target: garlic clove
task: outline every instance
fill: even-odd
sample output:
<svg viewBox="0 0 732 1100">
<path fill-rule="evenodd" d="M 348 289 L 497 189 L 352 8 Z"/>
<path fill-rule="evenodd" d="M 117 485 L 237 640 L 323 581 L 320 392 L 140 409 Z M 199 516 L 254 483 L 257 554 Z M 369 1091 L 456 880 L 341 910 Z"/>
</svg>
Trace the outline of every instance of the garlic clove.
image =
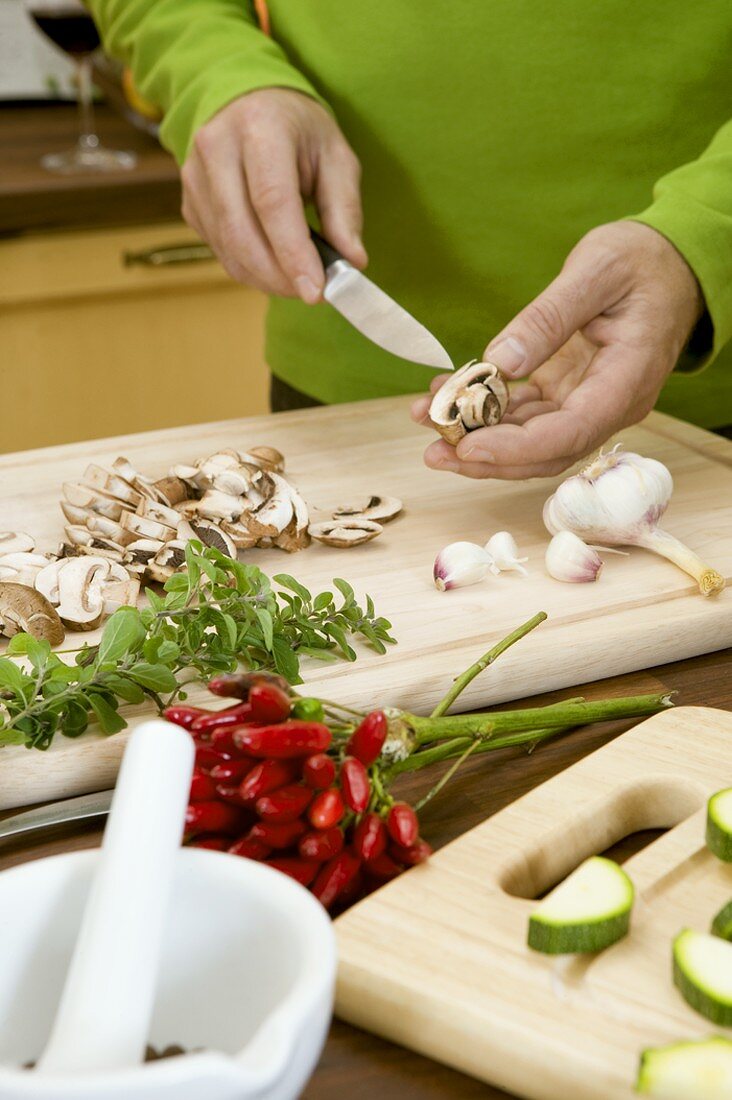
<svg viewBox="0 0 732 1100">
<path fill-rule="evenodd" d="M 565 530 L 554 535 L 549 544 L 545 553 L 545 563 L 547 571 L 555 580 L 571 583 L 580 583 L 596 581 L 602 568 L 603 563 L 596 551 L 581 540 L 577 535 Z"/>
<path fill-rule="evenodd" d="M 528 557 L 519 557 L 518 547 L 511 533 L 507 531 L 500 531 L 493 535 L 486 544 L 485 549 L 492 559 L 491 571 L 497 574 L 503 571 L 516 571 L 524 575 L 528 574 L 522 563 L 528 561 Z"/>
<path fill-rule="evenodd" d="M 434 583 L 438 590 L 443 591 L 476 583 L 485 577 L 492 563 L 492 558 L 482 546 L 466 541 L 460 541 L 448 545 L 440 551 L 435 560 L 433 570 Z"/>
</svg>

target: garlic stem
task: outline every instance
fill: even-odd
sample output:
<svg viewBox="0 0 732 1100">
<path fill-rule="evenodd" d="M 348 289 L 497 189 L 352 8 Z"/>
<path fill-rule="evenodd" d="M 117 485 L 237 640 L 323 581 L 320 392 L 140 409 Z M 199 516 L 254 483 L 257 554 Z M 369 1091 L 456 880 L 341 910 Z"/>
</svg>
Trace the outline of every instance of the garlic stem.
<svg viewBox="0 0 732 1100">
<path fill-rule="evenodd" d="M 701 594 L 708 597 L 724 589 L 725 580 L 717 571 L 710 567 L 694 552 L 674 536 L 659 528 L 655 528 L 638 536 L 635 545 L 648 549 L 668 559 L 696 580 Z"/>
</svg>

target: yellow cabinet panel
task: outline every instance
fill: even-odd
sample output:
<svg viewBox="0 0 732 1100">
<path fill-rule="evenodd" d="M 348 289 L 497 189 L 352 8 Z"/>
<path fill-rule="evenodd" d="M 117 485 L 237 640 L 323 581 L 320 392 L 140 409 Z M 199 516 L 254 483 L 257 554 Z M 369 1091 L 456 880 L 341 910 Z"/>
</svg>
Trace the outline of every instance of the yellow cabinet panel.
<svg viewBox="0 0 732 1100">
<path fill-rule="evenodd" d="M 124 262 L 127 256 L 195 240 L 187 227 L 167 224 L 162 226 L 40 235 L 0 242 L 0 371 L 4 396 L 0 436 L 0 450 L 6 451 L 259 413 L 267 410 L 268 377 L 263 356 L 264 295 L 231 282 L 216 262 L 195 260 L 158 266 Z"/>
</svg>

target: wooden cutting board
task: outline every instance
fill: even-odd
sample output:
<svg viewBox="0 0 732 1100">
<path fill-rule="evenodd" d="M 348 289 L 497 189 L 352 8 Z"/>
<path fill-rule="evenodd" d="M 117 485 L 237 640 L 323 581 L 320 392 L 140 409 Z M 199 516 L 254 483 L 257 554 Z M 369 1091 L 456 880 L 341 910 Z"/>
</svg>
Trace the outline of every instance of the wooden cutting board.
<svg viewBox="0 0 732 1100">
<path fill-rule="evenodd" d="M 705 803 L 710 793 L 732 783 L 732 713 L 704 708 L 682 708 L 656 715 L 536 789 L 441 850 L 434 857 L 356 905 L 336 921 L 340 961 L 336 1011 L 341 1018 L 531 1100 L 630 1100 L 642 1048 L 722 1032 L 690 1009 L 672 985 L 671 938 L 685 926 L 706 932 L 714 915 L 732 896 L 732 866 L 720 863 L 704 846 Z M 553 959 L 530 951 L 525 942 L 533 899 L 561 880 L 590 854 L 598 854 L 632 832 L 652 828 L 669 830 L 624 864 L 637 889 L 630 935 L 601 954 Z"/>
<path fill-rule="evenodd" d="M 188 462 L 221 448 L 271 444 L 284 451 L 289 475 L 321 519 L 347 500 L 372 492 L 400 496 L 406 511 L 375 541 L 348 551 L 315 546 L 290 557 L 279 551 L 249 551 L 246 557 L 271 573 L 290 571 L 315 591 L 340 575 L 374 597 L 379 613 L 391 620 L 399 643 L 383 658 L 361 647 L 358 663 L 304 664 L 305 680 L 312 691 L 363 707 L 387 703 L 426 713 L 444 693 L 452 678 L 518 624 L 543 609 L 550 620 L 501 658 L 500 665 L 474 680 L 462 698 L 461 709 L 470 709 L 695 655 L 732 645 L 732 591 L 705 601 L 692 580 L 669 563 L 641 550 L 626 557 L 608 554 L 600 579 L 595 584 L 569 585 L 551 580 L 542 568 L 547 536 L 541 517 L 543 503 L 561 479 L 522 482 L 478 482 L 426 469 L 420 456 L 433 435 L 408 420 L 406 398 L 392 399 L 175 429 L 0 456 L 0 529 L 24 530 L 34 535 L 41 550 L 57 548 L 64 532 L 58 502 L 63 481 L 80 479 L 88 462 L 109 463 L 122 453 L 147 475 L 159 477 L 174 463 Z M 728 578 L 732 578 L 732 443 L 660 414 L 652 414 L 642 425 L 621 434 L 625 446 L 665 462 L 673 473 L 676 488 L 666 519 L 667 527 Z M 88 735 L 76 742 L 58 738 L 46 755 L 8 747 L 0 755 L 0 809 L 106 787 L 112 784 L 125 738 Z M 464 539 L 481 543 L 499 529 L 509 529 L 528 558 L 529 577 L 508 573 L 468 588 L 440 594 L 431 583 L 434 555 L 449 542 Z M 126 708 L 125 713 L 135 722 L 150 711 Z M 93 636 L 69 635 L 71 645 Z"/>
</svg>

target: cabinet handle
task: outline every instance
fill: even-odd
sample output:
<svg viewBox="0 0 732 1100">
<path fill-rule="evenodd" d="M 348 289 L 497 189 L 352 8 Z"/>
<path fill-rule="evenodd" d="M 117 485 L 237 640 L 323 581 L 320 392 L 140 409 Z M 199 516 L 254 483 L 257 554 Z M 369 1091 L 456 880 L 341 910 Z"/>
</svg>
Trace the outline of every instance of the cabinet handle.
<svg viewBox="0 0 732 1100">
<path fill-rule="evenodd" d="M 137 265 L 153 267 L 158 267 L 181 264 L 187 264 L 215 260 L 214 255 L 209 247 L 203 243 L 191 242 L 181 244 L 156 247 L 136 252 L 129 251 L 123 252 L 123 262 L 125 266 L 132 266 Z"/>
</svg>

